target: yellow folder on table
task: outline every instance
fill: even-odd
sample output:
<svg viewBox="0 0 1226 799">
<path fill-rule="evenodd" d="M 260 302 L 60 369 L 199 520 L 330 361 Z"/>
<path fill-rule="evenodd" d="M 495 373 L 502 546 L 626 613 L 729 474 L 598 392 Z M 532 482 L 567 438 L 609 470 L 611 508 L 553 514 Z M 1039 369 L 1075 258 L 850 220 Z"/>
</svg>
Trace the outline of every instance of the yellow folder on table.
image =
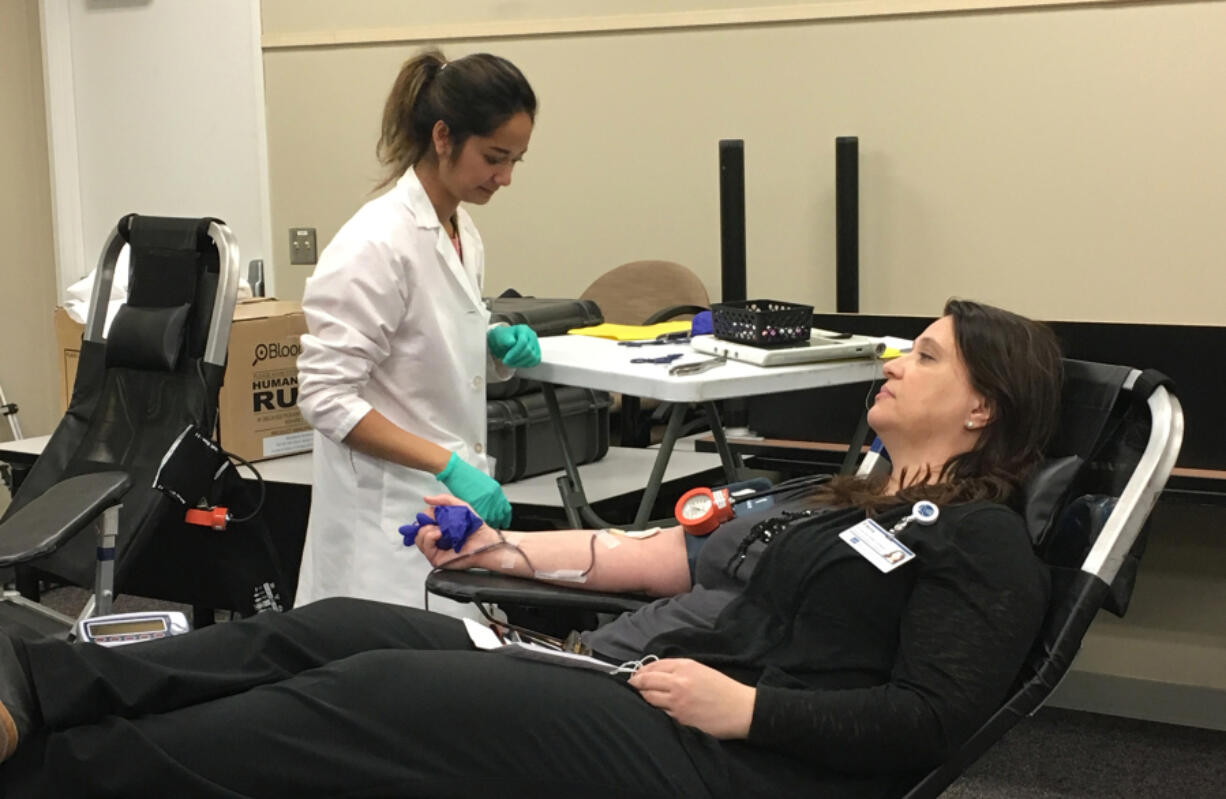
<svg viewBox="0 0 1226 799">
<path fill-rule="evenodd" d="M 599 325 L 573 329 L 566 331 L 572 335 L 580 335 L 626 341 L 653 340 L 663 335 L 682 333 L 688 333 L 691 327 L 691 322 L 687 320 L 661 322 L 650 325 L 631 325 L 604 323 Z"/>
</svg>

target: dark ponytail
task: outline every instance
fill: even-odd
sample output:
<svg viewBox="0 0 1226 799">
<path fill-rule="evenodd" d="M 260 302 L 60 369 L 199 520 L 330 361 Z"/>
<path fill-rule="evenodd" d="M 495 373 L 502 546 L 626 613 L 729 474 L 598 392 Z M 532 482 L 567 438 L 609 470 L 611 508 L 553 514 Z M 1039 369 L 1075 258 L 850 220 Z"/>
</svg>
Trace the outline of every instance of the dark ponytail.
<svg viewBox="0 0 1226 799">
<path fill-rule="evenodd" d="M 411 58 L 402 66 L 385 104 L 377 155 L 387 171 L 378 187 L 382 188 L 398 179 L 406 170 L 420 161 L 434 157 L 431 141 L 434 124 L 441 120 L 447 125 L 455 158 L 469 136 L 487 136 L 518 112 L 525 112 L 534 120 L 537 106 L 535 94 L 521 72 L 509 60 L 479 52 L 448 63 L 439 49 L 430 49 Z"/>
</svg>

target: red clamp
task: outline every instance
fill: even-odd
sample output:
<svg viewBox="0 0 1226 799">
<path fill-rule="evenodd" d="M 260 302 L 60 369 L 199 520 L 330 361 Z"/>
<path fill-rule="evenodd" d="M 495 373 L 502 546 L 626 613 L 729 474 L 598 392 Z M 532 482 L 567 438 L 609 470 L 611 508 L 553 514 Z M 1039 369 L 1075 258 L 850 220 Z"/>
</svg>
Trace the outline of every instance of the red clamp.
<svg viewBox="0 0 1226 799">
<path fill-rule="evenodd" d="M 229 517 L 227 507 L 218 506 L 210 509 L 187 509 L 185 519 L 188 523 L 211 528 L 215 530 L 225 530 Z"/>
<path fill-rule="evenodd" d="M 711 489 L 702 486 L 691 490 L 682 495 L 675 506 L 675 517 L 686 533 L 700 536 L 709 534 L 721 524 L 735 516 L 728 488 Z"/>
</svg>

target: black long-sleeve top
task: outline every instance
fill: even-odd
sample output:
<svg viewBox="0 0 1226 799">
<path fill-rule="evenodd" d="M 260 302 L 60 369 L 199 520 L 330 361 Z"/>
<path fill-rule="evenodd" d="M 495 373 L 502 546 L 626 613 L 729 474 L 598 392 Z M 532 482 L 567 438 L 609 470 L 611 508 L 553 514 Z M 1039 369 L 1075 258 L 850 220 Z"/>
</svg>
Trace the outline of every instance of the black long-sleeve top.
<svg viewBox="0 0 1226 799">
<path fill-rule="evenodd" d="M 937 765 L 1001 705 L 1041 625 L 1049 594 L 1048 570 L 1034 554 L 1020 516 L 1003 506 L 986 502 L 941 508 L 940 519 L 928 528 L 912 522 L 899 536 L 918 556 L 910 562 L 884 575 L 837 536 L 864 516 L 860 511 L 837 511 L 796 522 L 766 547 L 741 596 L 725 607 L 711 628 L 674 629 L 657 636 L 646 649 L 663 657 L 692 657 L 757 687 L 749 743 L 795 756 L 819 770 L 866 775 L 917 773 Z M 887 529 L 910 510 L 910 506 L 883 513 L 877 520 Z"/>
</svg>

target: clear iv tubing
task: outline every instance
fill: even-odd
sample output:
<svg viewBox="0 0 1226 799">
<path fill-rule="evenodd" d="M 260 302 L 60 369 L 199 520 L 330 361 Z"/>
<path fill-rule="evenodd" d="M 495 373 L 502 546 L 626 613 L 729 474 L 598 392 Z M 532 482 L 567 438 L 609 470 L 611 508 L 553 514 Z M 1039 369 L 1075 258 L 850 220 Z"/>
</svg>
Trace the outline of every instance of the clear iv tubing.
<svg viewBox="0 0 1226 799">
<path fill-rule="evenodd" d="M 502 531 L 491 528 L 498 536 L 499 540 L 486 545 L 467 553 L 461 553 L 450 560 L 444 565 L 435 567 L 436 571 L 446 570 L 453 564 L 459 561 L 472 558 L 489 551 L 502 548 L 510 548 L 522 558 L 535 579 L 563 582 L 585 582 L 588 575 L 595 566 L 595 545 L 596 539 L 602 531 L 592 530 L 589 542 L 589 562 L 586 568 L 572 577 L 557 577 L 558 571 L 550 572 L 541 572 L 536 569 L 528 555 L 519 545 L 509 541 L 504 537 Z"/>
</svg>

